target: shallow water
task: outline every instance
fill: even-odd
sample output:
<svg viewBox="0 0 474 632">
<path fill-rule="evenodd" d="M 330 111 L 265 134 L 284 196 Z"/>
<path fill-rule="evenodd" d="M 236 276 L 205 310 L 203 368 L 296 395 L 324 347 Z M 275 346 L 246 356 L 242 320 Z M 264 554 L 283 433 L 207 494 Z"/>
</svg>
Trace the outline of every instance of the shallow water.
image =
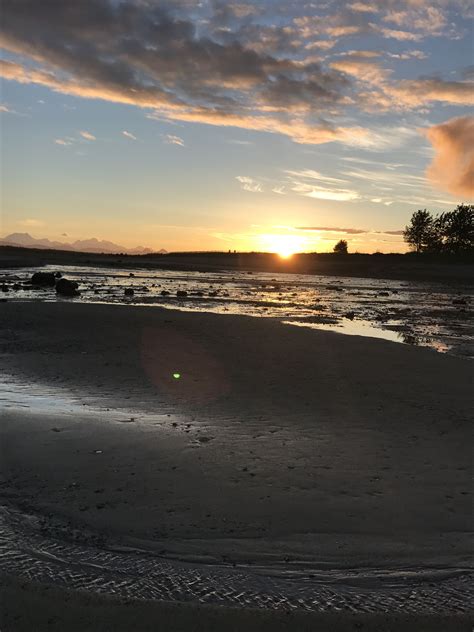
<svg viewBox="0 0 474 632">
<path fill-rule="evenodd" d="M 190 311 L 201 311 L 225 314 L 241 314 L 259 317 L 277 318 L 290 325 L 301 325 L 348 334 L 375 337 L 402 343 L 429 347 L 438 351 L 466 357 L 474 357 L 474 332 L 472 313 L 474 286 L 465 284 L 450 285 L 441 283 L 401 281 L 345 277 L 329 277 L 313 275 L 280 274 L 257 272 L 195 272 L 139 269 L 135 270 L 69 266 L 60 269 L 64 277 L 79 281 L 81 296 L 74 299 L 57 297 L 54 288 L 33 288 L 28 282 L 35 271 L 57 271 L 53 265 L 39 268 L 3 270 L 1 281 L 8 290 L 2 295 L 9 300 L 76 301 L 92 303 L 147 305 Z M 130 297 L 123 295 L 126 288 L 134 289 L 134 295 Z M 177 298 L 177 291 L 187 292 L 187 297 Z"/>
</svg>

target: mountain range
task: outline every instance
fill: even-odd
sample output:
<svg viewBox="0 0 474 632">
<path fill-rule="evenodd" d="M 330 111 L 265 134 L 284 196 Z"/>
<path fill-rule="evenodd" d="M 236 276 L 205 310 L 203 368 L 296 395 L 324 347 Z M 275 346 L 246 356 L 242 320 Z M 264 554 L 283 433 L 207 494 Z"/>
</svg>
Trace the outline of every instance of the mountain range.
<svg viewBox="0 0 474 632">
<path fill-rule="evenodd" d="M 34 238 L 28 233 L 12 233 L 0 239 L 0 245 L 16 246 L 30 248 L 51 249 L 94 253 L 123 254 L 148 254 L 154 252 L 152 249 L 140 246 L 131 249 L 110 241 L 93 238 L 81 240 L 77 240 L 71 243 L 56 241 L 52 241 L 46 238 Z M 162 249 L 156 252 L 162 254 L 166 254 L 166 250 Z"/>
</svg>

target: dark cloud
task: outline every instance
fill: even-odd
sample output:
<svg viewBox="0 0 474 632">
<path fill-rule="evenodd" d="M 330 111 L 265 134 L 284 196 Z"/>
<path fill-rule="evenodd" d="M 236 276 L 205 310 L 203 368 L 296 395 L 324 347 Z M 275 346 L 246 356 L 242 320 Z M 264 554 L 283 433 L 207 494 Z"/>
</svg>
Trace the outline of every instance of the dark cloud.
<svg viewBox="0 0 474 632">
<path fill-rule="evenodd" d="M 245 115 L 263 109 L 300 108 L 316 113 L 322 103 L 336 105 L 341 99 L 349 81 L 335 70 L 323 71 L 316 63 L 302 64 L 288 58 L 280 58 L 247 47 L 235 37 L 223 43 L 210 37 L 197 22 L 179 16 L 168 11 L 164 3 L 150 2 L 113 3 L 107 0 L 44 0 L 4 0 L 2 9 L 2 43 L 5 48 L 34 60 L 41 66 L 23 73 L 23 81 L 35 80 L 34 70 L 49 71 L 52 86 L 74 84 L 77 94 L 94 89 L 99 97 L 102 89 L 105 99 L 115 95 L 117 100 L 155 107 L 203 109 L 210 114 Z M 212 18 L 221 24 L 253 15 L 244 5 L 226 5 L 219 3 Z M 14 78 L 10 66 L 8 78 Z M 48 83 L 46 74 L 42 83 Z"/>
<path fill-rule="evenodd" d="M 330 227 L 296 227 L 296 230 L 312 231 L 329 232 L 341 233 L 350 235 L 367 234 L 372 233 L 384 235 L 402 235 L 404 231 L 403 230 L 387 231 L 374 231 L 366 229 L 352 228 Z"/>
<path fill-rule="evenodd" d="M 71 95 L 132 104 L 153 109 L 159 117 L 284 133 L 298 142 L 315 143 L 338 141 L 360 145 L 374 143 L 368 130 L 348 124 L 347 110 L 362 108 L 376 110 L 400 108 L 413 109 L 422 103 L 440 101 L 464 106 L 472 100 L 472 94 L 468 83 L 427 80 L 393 81 L 381 65 L 368 63 L 370 51 L 356 51 L 351 57 L 334 64 L 321 56 L 343 38 L 370 34 L 379 38 L 420 39 L 426 34 L 440 34 L 447 23 L 445 2 L 436 1 L 433 9 L 425 0 L 377 2 L 371 6 L 355 1 L 353 5 L 333 0 L 324 3 L 252 2 L 175 0 L 2 0 L 1 46 L 14 55 L 0 65 L 4 78 L 24 83 L 37 83 Z M 417 31 L 410 31 L 410 20 Z"/>
</svg>

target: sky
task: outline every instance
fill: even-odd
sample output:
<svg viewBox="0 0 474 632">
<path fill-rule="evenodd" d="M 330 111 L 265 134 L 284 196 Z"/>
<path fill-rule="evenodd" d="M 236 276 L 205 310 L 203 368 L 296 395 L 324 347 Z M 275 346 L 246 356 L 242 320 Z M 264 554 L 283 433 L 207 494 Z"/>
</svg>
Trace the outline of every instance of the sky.
<svg viewBox="0 0 474 632">
<path fill-rule="evenodd" d="M 414 211 L 423 207 L 437 214 L 474 199 L 474 102 L 473 9 L 469 0 L 395 0 L 299 2 L 278 0 L 225 2 L 202 0 L 3 0 L 0 37 L 2 89 L 0 97 L 1 151 L 1 235 L 18 232 L 64 241 L 95 237 L 126 245 L 172 250 L 201 250 L 330 251 L 338 239 L 348 239 L 350 252 L 405 252 L 401 233 Z"/>
</svg>

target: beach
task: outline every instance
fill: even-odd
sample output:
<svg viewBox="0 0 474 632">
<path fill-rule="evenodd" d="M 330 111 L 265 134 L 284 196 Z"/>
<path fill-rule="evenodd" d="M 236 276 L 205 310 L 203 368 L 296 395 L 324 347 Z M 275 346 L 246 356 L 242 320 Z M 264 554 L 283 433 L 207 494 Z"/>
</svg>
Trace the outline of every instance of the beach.
<svg viewBox="0 0 474 632">
<path fill-rule="evenodd" d="M 467 573 L 471 563 L 471 491 L 470 414 L 471 364 L 468 360 L 387 341 L 293 327 L 270 319 L 174 311 L 144 306 L 25 302 L 6 302 L 0 306 L 2 369 L 5 376 L 0 444 L 2 469 L 1 505 L 41 518 L 41 530 L 48 538 L 117 550 L 134 550 L 195 565 L 227 565 L 297 575 L 337 572 L 341 577 L 356 573 L 351 584 L 372 586 L 367 608 L 378 614 L 376 590 L 384 575 L 395 585 L 403 574 L 428 577 L 432 583 Z M 467 626 L 467 616 L 459 604 L 451 610 Z M 451 604 L 438 604 L 449 615 Z M 34 589 L 28 598 L 39 599 Z"/>
</svg>

